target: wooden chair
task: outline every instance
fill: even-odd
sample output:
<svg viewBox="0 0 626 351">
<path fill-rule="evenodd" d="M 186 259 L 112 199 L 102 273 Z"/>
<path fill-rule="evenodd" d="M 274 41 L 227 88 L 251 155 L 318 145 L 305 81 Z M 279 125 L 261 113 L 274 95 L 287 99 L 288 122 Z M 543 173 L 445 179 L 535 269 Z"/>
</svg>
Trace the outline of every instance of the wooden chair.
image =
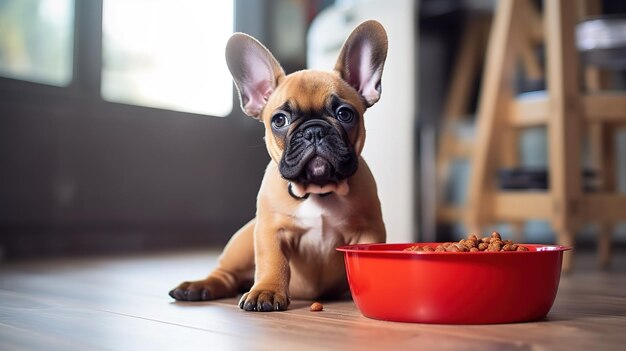
<svg viewBox="0 0 626 351">
<path fill-rule="evenodd" d="M 577 9 L 569 0 L 544 0 L 543 26 L 535 26 L 524 20 L 533 6 L 528 0 L 499 0 L 490 35 L 480 97 L 465 222 L 471 231 L 479 232 L 483 226 L 501 221 L 521 222 L 530 219 L 545 219 L 550 221 L 560 245 L 574 246 L 575 234 L 586 221 L 600 222 L 603 233 L 599 236 L 601 262 L 606 265 L 610 259 L 610 225 L 620 219 L 626 218 L 626 195 L 616 193 L 609 173 L 615 170 L 614 134 L 611 128 L 618 124 L 626 124 L 626 94 L 614 92 L 582 92 L 580 88 L 578 55 L 574 37 Z M 498 188 L 496 173 L 501 165 L 514 166 L 517 161 L 516 135 L 519 128 L 545 125 L 548 137 L 549 187 L 548 191 L 503 191 Z M 512 81 L 517 59 L 522 55 L 521 48 L 524 41 L 535 35 L 543 37 L 545 42 L 547 93 L 545 97 L 529 100 L 515 99 Z M 585 130 L 593 131 L 591 140 L 596 157 L 596 166 L 601 166 L 605 185 L 600 192 L 585 193 L 582 188 L 581 146 Z M 572 268 L 572 252 L 565 255 L 563 270 Z"/>
<path fill-rule="evenodd" d="M 436 164 L 437 186 L 436 215 L 438 223 L 446 223 L 457 222 L 463 219 L 464 208 L 463 204 L 453 204 L 446 199 L 447 185 L 450 179 L 450 170 L 452 163 L 456 160 L 471 160 L 474 144 L 470 137 L 460 135 L 459 129 L 471 129 L 470 116 L 476 112 L 471 110 L 471 100 L 477 80 L 482 69 L 492 20 L 493 16 L 489 13 L 474 13 L 466 20 L 460 42 L 443 111 L 438 143 Z M 543 78 L 543 72 L 538 59 L 533 53 L 533 49 L 540 37 L 541 32 L 529 31 L 529 36 L 522 43 L 521 48 L 522 63 L 528 77 L 533 80 L 539 80 Z M 540 23 L 540 15 L 535 11 L 528 11 L 526 20 L 532 23 Z M 535 24 L 532 28 L 538 28 Z"/>
</svg>

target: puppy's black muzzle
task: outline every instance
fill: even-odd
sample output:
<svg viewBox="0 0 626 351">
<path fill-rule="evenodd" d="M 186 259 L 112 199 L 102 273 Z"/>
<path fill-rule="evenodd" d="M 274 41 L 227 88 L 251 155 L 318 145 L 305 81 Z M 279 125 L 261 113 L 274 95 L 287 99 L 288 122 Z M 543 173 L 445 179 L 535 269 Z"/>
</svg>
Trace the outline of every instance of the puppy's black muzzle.
<svg viewBox="0 0 626 351">
<path fill-rule="evenodd" d="M 333 126 L 328 122 L 321 119 L 311 119 L 296 127 L 287 137 L 287 143 L 279 167 L 281 174 L 285 179 L 303 184 L 313 183 L 319 185 L 323 185 L 333 182 L 337 182 L 354 174 L 357 167 L 357 159 L 352 147 L 344 130 Z"/>
</svg>

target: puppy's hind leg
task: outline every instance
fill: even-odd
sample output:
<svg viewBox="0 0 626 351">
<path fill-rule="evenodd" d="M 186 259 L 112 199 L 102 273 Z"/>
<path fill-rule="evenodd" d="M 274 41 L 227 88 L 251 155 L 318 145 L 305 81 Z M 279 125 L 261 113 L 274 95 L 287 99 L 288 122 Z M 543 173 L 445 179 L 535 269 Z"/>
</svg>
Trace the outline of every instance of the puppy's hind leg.
<svg viewBox="0 0 626 351">
<path fill-rule="evenodd" d="M 233 235 L 224 249 L 218 260 L 218 266 L 209 275 L 206 279 L 195 281 L 186 281 L 170 291 L 169 295 L 173 298 L 180 301 L 203 301 L 236 296 L 240 291 L 248 289 L 252 284 L 254 277 L 254 240 L 253 236 L 256 219 L 253 219 L 245 225 L 237 232 Z"/>
</svg>

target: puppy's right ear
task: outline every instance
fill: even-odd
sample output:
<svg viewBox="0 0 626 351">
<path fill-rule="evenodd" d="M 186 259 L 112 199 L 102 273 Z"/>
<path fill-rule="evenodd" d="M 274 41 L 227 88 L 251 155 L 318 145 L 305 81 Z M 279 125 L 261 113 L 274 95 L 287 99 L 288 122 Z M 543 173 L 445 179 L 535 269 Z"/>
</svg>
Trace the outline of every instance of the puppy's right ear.
<svg viewBox="0 0 626 351">
<path fill-rule="evenodd" d="M 269 97 L 275 89 L 279 80 L 285 75 L 284 71 L 280 65 L 270 52 L 259 42 L 251 36 L 241 33 L 236 33 L 229 40 L 226 46 L 226 58 L 227 64 L 235 82 L 239 95 L 241 103 L 241 107 L 245 114 L 254 118 L 258 119 Z"/>
<path fill-rule="evenodd" d="M 380 23 L 372 20 L 369 20 L 359 25 L 350 35 L 344 44 L 342 48 L 335 66 L 335 69 L 345 81 L 353 87 L 362 97 L 368 108 L 379 100 L 381 93 L 381 81 L 383 69 L 387 54 L 388 46 L 388 41 L 386 31 Z"/>
</svg>

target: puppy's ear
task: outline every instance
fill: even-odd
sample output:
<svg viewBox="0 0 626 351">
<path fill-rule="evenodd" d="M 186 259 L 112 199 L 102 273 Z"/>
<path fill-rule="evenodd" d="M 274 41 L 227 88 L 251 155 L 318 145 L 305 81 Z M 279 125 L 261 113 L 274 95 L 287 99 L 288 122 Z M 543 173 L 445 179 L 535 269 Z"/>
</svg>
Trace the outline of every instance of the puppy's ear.
<svg viewBox="0 0 626 351">
<path fill-rule="evenodd" d="M 356 89 L 363 98 L 368 108 L 379 100 L 381 92 L 381 79 L 388 48 L 387 34 L 382 25 L 376 21 L 370 20 L 359 25 L 351 34 L 344 44 L 339 55 L 335 68 L 343 79 Z"/>
<path fill-rule="evenodd" d="M 273 56 L 262 44 L 252 37 L 242 33 L 236 33 L 229 40 L 226 46 L 226 58 L 227 64 L 235 82 L 239 95 L 241 103 L 241 107 L 245 114 L 258 119 L 262 110 L 271 94 L 275 89 L 280 78 L 285 75 L 284 70 Z"/>
</svg>

